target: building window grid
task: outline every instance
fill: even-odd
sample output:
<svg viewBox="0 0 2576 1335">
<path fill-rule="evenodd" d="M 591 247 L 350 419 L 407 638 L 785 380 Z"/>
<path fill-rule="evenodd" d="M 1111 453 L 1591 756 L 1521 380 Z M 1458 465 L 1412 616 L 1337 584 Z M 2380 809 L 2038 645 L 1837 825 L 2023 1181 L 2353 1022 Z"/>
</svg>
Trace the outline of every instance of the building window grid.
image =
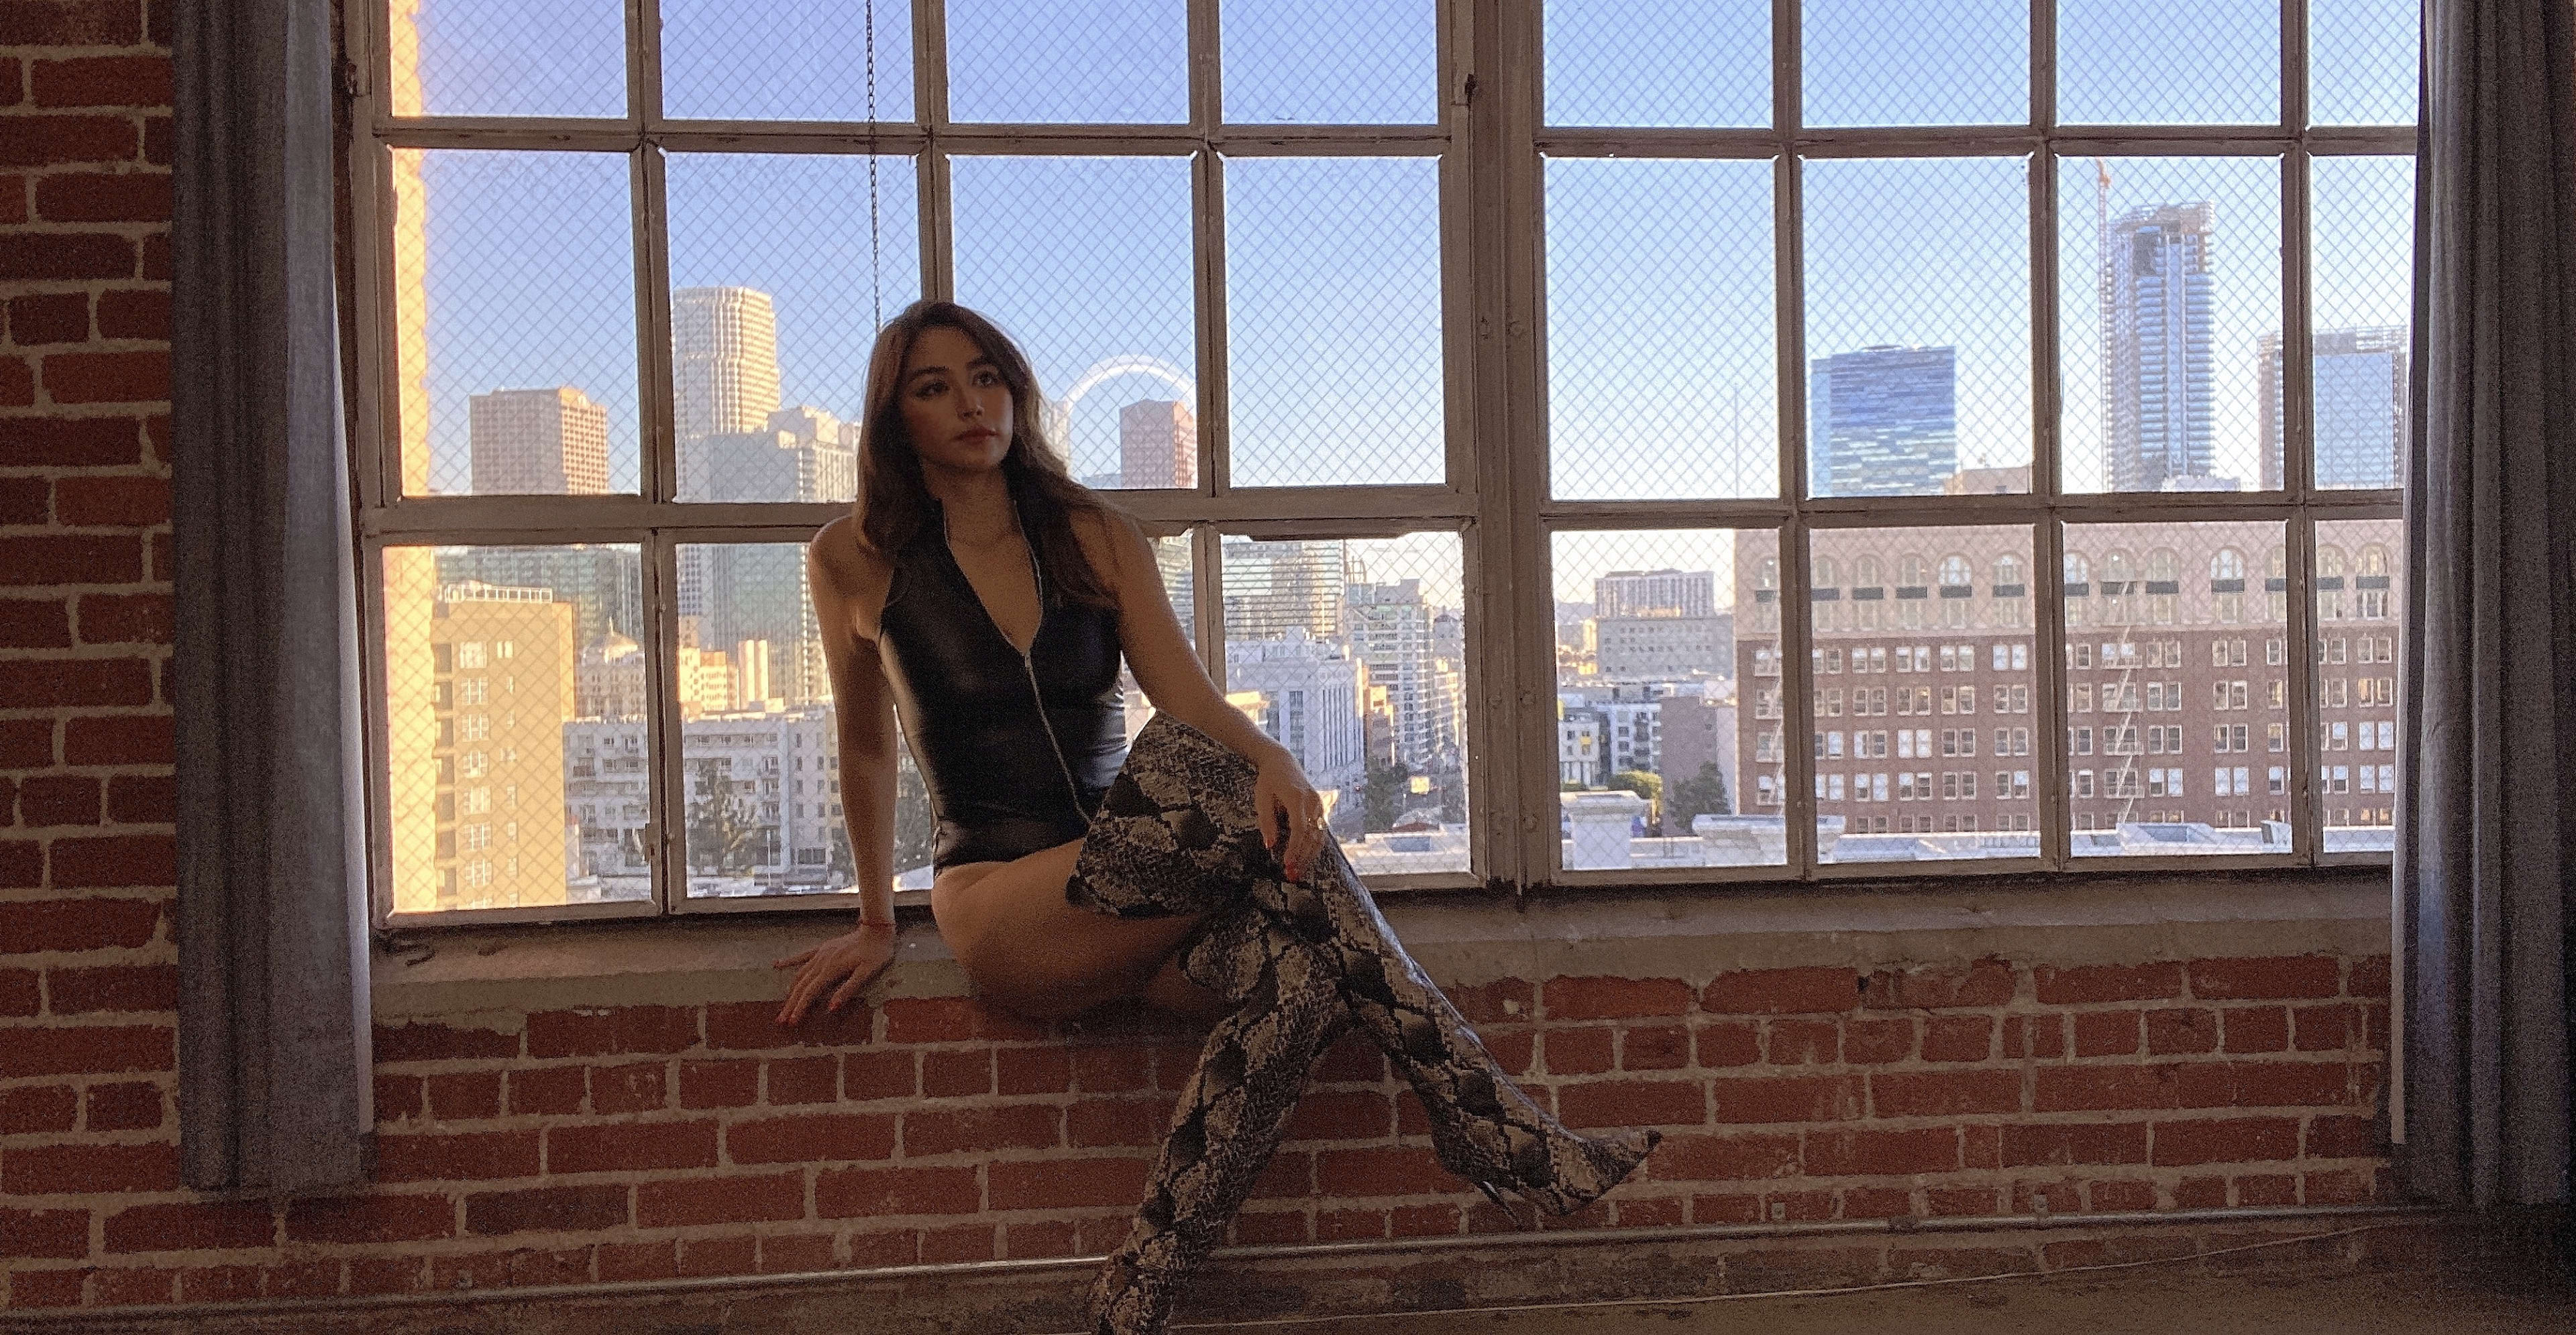
<svg viewBox="0 0 2576 1335">
<path fill-rule="evenodd" d="M 666 153 L 753 149 L 909 156 L 918 180 L 922 292 L 951 292 L 947 154 L 1165 151 L 1193 159 L 1201 482 L 1194 491 L 1120 496 L 1148 522 L 1195 532 L 1196 632 L 1219 685 L 1224 661 L 1217 532 L 1319 537 L 1460 528 L 1471 614 L 1489 622 L 1468 653 L 1471 674 L 1530 677 L 1546 653 L 1550 618 L 1510 596 L 1507 573 L 1540 574 L 1549 533 L 1572 529 L 1724 525 L 1775 530 L 1785 565 L 1774 587 L 1804 587 L 1807 532 L 1841 526 L 2029 525 L 2039 570 L 2062 570 L 2065 522 L 2284 519 L 2289 639 L 2313 639 L 2310 573 L 2319 519 L 2395 519 L 2395 494 L 2314 486 L 2308 359 L 2284 358 L 2284 490 L 2241 496 L 2062 492 L 2055 366 L 2058 301 L 2055 206 L 2062 160 L 2092 156 L 2273 156 L 2281 163 L 2284 342 L 2304 347 L 2308 325 L 2308 165 L 2313 156 L 2411 154 L 2413 128 L 2307 126 L 2305 40 L 2282 41 L 2281 122 L 2255 126 L 2062 127 L 2055 119 L 2054 5 L 2031 6 L 2031 119 L 2020 127 L 1816 129 L 1800 124 L 1796 34 L 1775 36 L 1772 128 L 1652 131 L 1546 125 L 1537 114 L 1539 4 L 1506 0 L 1440 0 L 1437 24 L 1438 121 L 1415 126 L 1226 126 L 1218 118 L 1217 0 L 1189 3 L 1190 120 L 1169 127 L 956 125 L 945 118 L 944 4 L 913 0 L 915 115 L 878 124 L 682 121 L 661 115 L 654 0 L 643 0 L 627 30 L 630 103 L 623 119 L 391 116 L 382 16 L 351 5 L 352 47 L 372 53 L 349 153 L 360 198 L 358 342 L 368 373 L 355 385 L 363 447 L 356 479 L 366 571 L 383 546 L 425 542 L 639 541 L 644 549 L 658 807 L 677 805 L 682 789 L 668 669 L 679 543 L 798 539 L 838 506 L 678 503 L 670 397 L 667 220 L 660 182 Z M 639 323 L 642 497 L 401 498 L 384 399 L 392 378 L 385 281 L 391 208 L 385 151 L 396 147 L 619 151 L 632 163 Z M 1510 496 L 1545 493 L 1547 459 L 1539 339 L 1483 347 L 1466 332 L 1499 309 L 1524 336 L 1544 288 L 1536 206 L 1541 158 L 1636 153 L 1774 163 L 1780 496 L 1773 500 L 1539 501 L 1534 514 L 1507 511 Z M 2022 494 L 1840 499 L 1806 496 L 1801 163 L 1806 156 L 2018 156 L 2029 163 L 2033 416 L 2032 490 Z M 1439 157 L 1445 376 L 1450 396 L 1446 485 L 1281 488 L 1249 504 L 1226 485 L 1221 161 L 1227 152 Z M 1549 878 L 1557 849 L 1537 836 L 1539 795 L 1553 796 L 1557 768 L 1502 744 L 1510 731 L 1492 702 L 1539 699 L 1537 689 L 1470 691 L 1471 763 L 1483 792 L 1519 797 L 1481 822 L 1472 873 L 1531 883 Z M 1818 879 L 1809 746 L 1788 741 L 1785 772 L 1759 796 L 1787 802 L 1788 865 L 1720 871 L 1710 879 Z M 2012 787 L 2039 796 L 2042 866 L 2068 867 L 2067 757 L 2045 747 Z M 2035 607 L 2035 690 L 2058 735 L 2073 701 L 2064 618 Z M 2258 860 L 2319 861 L 2319 803 L 2306 765 L 2274 768 L 2302 819 L 2294 852 Z M 1779 619 L 1782 692 L 1805 694 L 1811 670 L 1807 616 Z M 672 838 L 656 840 L 653 912 L 686 907 Z M 2291 673 L 2287 702 L 2299 750 L 2316 755 L 2309 674 Z M 1472 231 L 1466 215 L 1494 200 L 1513 204 L 1500 238 Z M 1496 410 L 1520 427 L 1507 438 L 1471 426 L 1473 414 Z M 1478 518 L 1515 549 L 1485 557 L 1471 536 Z M 1471 456 L 1468 439 L 1505 439 L 1500 458 Z M 1990 866 L 1956 861 L 1921 873 L 1972 873 Z M 1774 6 L 1775 22 L 1795 26 L 1800 7 Z M 368 590 L 374 644 L 385 613 Z M 383 664 L 368 679 L 381 699 Z"/>
</svg>

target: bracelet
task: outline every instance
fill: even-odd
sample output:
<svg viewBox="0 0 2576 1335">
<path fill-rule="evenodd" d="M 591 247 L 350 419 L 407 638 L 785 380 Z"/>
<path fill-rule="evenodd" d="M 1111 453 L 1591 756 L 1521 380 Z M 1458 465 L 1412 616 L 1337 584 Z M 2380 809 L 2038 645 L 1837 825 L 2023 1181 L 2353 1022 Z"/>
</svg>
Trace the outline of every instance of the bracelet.
<svg viewBox="0 0 2576 1335">
<path fill-rule="evenodd" d="M 861 927 L 879 927 L 891 929 L 898 928 L 900 923 L 892 919 L 882 921 L 870 919 L 862 915 L 858 922 Z"/>
</svg>

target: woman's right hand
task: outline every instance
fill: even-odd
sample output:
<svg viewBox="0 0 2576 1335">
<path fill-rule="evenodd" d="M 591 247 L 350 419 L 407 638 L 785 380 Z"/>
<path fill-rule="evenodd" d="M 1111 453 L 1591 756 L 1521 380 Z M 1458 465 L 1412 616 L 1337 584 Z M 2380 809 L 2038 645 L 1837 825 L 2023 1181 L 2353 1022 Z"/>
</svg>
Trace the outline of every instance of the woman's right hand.
<svg viewBox="0 0 2576 1335">
<path fill-rule="evenodd" d="M 862 923 L 855 930 L 773 963 L 775 968 L 799 968 L 776 1022 L 790 1028 L 802 1020 L 818 998 L 828 995 L 825 1009 L 836 1012 L 889 966 L 895 958 L 897 929 L 893 924 Z"/>
</svg>

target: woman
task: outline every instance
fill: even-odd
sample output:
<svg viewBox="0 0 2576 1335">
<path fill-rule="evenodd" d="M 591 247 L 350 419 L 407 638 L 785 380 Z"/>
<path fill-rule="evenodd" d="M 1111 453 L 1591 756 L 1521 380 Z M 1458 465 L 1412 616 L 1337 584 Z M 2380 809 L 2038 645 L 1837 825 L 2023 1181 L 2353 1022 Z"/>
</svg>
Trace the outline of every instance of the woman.
<svg viewBox="0 0 2576 1335">
<path fill-rule="evenodd" d="M 837 707 L 844 802 L 863 900 L 855 930 L 779 963 L 798 970 L 779 1020 L 794 1025 L 818 1002 L 837 1010 L 892 962 L 896 942 L 890 881 L 898 715 L 938 814 L 931 907 L 942 937 L 985 1001 L 1034 1017 L 1065 1017 L 1121 995 L 1219 1018 L 1181 1102 L 1135 1225 L 1092 1291 L 1100 1332 L 1160 1331 L 1183 1280 L 1216 1241 L 1276 1146 L 1313 1058 L 1351 1027 L 1384 1049 L 1425 1100 L 1440 1161 L 1499 1203 L 1507 1190 L 1562 1214 L 1610 1189 L 1653 1147 L 1651 1130 L 1598 1139 L 1571 1134 L 1517 1089 L 1394 938 L 1323 826 L 1324 805 L 1293 757 L 1214 691 L 1180 630 L 1142 531 L 1072 480 L 1037 428 L 1035 379 L 1024 356 L 989 320 L 953 303 L 921 301 L 883 328 L 870 360 L 857 512 L 824 526 L 809 547 L 809 573 Z M 1121 656 L 1159 712 L 1128 749 L 1117 679 Z"/>
</svg>

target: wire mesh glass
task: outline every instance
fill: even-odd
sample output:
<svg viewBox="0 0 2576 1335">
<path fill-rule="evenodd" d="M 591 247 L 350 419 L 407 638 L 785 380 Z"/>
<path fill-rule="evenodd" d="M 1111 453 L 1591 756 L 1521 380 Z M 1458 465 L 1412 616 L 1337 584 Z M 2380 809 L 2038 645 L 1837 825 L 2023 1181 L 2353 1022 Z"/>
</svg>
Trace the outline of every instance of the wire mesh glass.
<svg viewBox="0 0 2576 1335">
<path fill-rule="evenodd" d="M 2240 491 L 2259 484 L 2265 337 L 2277 337 L 2281 326 L 2281 164 L 2277 158 L 2068 158 L 2059 160 L 2059 327 L 2063 479 L 2066 491 Z"/>
<path fill-rule="evenodd" d="M 1805 163 L 1808 488 L 1816 496 L 2027 492 L 2031 457 L 2030 294 L 2027 159 L 1825 159 Z"/>
<path fill-rule="evenodd" d="M 1804 0 L 1801 55 L 1803 62 L 1802 120 L 1810 126 L 1896 126 L 2027 123 L 2029 116 L 2029 10 L 2027 0 L 1922 0 L 1896 7 L 1873 0 Z"/>
<path fill-rule="evenodd" d="M 2045 700 L 2037 694 L 2032 533 L 2026 526 L 1817 529 L 1810 533 L 1811 697 L 1808 702 L 1818 862 L 1832 864 L 2038 857 L 2037 744 L 2045 745 Z M 1756 747 L 1795 745 L 1796 732 L 1755 735 Z"/>
<path fill-rule="evenodd" d="M 1554 716 L 1561 866 L 1570 871 L 1783 864 L 1786 826 L 1777 803 L 1757 805 L 1743 787 L 1750 777 L 1776 781 L 1774 758 L 1738 744 L 1756 724 L 1738 721 L 1751 691 L 1780 687 L 1776 658 L 1761 656 L 1747 672 L 1738 661 L 1736 629 L 1764 569 L 1776 576 L 1776 535 L 1768 530 L 1670 529 L 1662 530 L 1558 530 L 1549 545 L 1557 672 Z M 1763 722 L 1775 740 L 1780 725 L 1776 717 Z M 1753 554 L 1751 569 L 1739 566 L 1739 552 Z"/>
<path fill-rule="evenodd" d="M 2413 287 L 2414 161 L 2406 156 L 2312 158 L 2310 212 L 2314 481 L 2320 488 L 2392 488 L 2400 485 L 2408 429 Z M 2267 468 L 2278 466 L 2277 348 L 2267 344 L 2264 455 Z"/>
<path fill-rule="evenodd" d="M 679 622 L 675 662 L 667 668 L 682 718 L 683 848 L 692 898 L 813 893 L 848 888 L 854 871 L 842 807 L 833 701 L 801 543 L 681 544 L 676 553 Z M 897 871 L 928 862 L 927 800 L 916 790 L 909 806 L 898 783 Z"/>
<path fill-rule="evenodd" d="M 875 158 L 875 240 L 870 238 L 871 160 L 865 156 L 678 153 L 667 158 L 673 396 L 678 499 L 694 501 L 848 501 L 856 495 L 856 449 L 873 329 L 917 296 L 919 272 L 914 162 L 908 158 Z"/>
<path fill-rule="evenodd" d="M 1560 500 L 1775 496 L 1779 491 L 1772 167 L 1768 162 L 1559 159 L 1546 162 L 1546 328 L 1550 493 Z"/>
<path fill-rule="evenodd" d="M 1437 483 L 1446 477 L 1446 383 L 1442 311 L 1439 162 L 1431 157 L 1327 158 L 1229 158 L 1225 164 L 1230 480 L 1240 487 Z"/>
<path fill-rule="evenodd" d="M 2281 6 L 2221 0 L 2060 0 L 2057 7 L 2057 118 L 2060 124 L 2276 124 L 2281 119 Z"/>
<path fill-rule="evenodd" d="M 778 0 L 660 0 L 664 114 L 681 118 L 862 122 L 870 119 L 870 91 L 877 121 L 901 124 L 914 121 L 911 4 L 906 0 L 850 0 L 846 3 L 817 4 Z"/>
<path fill-rule="evenodd" d="M 1219 26 L 1224 48 L 1224 119 L 1238 123 L 1357 124 L 1426 124 L 1438 120 L 1437 5 L 1430 0 L 1390 4 L 1360 0 L 1225 0 Z"/>
<path fill-rule="evenodd" d="M 1189 119 L 1187 0 L 947 0 L 949 117 L 960 122 L 1039 123 L 1175 123 Z"/>
<path fill-rule="evenodd" d="M 1101 489 L 1198 486 L 1190 164 L 1180 157 L 959 157 L 951 159 L 957 300 L 992 317 L 1029 356 L 1046 401 L 1044 426 L 1078 480 Z"/>
<path fill-rule="evenodd" d="M 2063 607 L 2066 652 L 2068 803 L 2073 857 L 2290 853 L 2297 814 L 2290 768 L 2296 761 L 2287 692 L 2294 655 L 2289 648 L 2282 524 L 2270 520 L 2184 523 L 2068 525 L 2064 533 Z"/>
<path fill-rule="evenodd" d="M 548 907 L 650 898 L 647 827 L 653 769 L 643 730 L 651 707 L 643 659 L 640 552 L 630 544 L 553 546 L 389 547 L 383 550 L 385 741 L 383 756 L 394 913 Z"/>
<path fill-rule="evenodd" d="M 1427 532 L 1392 538 L 1257 539 L 1228 535 L 1221 542 L 1227 698 L 1291 753 L 1329 806 L 1329 826 L 1361 875 L 1468 870 L 1470 805 L 1466 782 L 1466 617 L 1459 538 L 1452 532 Z"/>
<path fill-rule="evenodd" d="M 478 116 L 619 117 L 627 112 L 624 7 L 613 0 L 583 0 L 538 8 L 496 0 L 392 0 L 387 9 L 388 103 L 395 116 Z"/>
<path fill-rule="evenodd" d="M 2404 544 L 2402 520 L 2393 519 L 2321 521 L 2317 524 L 2312 578 L 2316 604 L 2311 695 L 2316 754 L 2315 789 L 2323 851 L 2329 853 L 2392 853 L 2396 802 L 2398 641 L 2402 633 Z"/>
<path fill-rule="evenodd" d="M 1772 7 L 1768 0 L 1548 0 L 1544 9 L 1544 119 L 1549 125 L 1726 128 L 1768 126 L 1772 120 Z"/>
<path fill-rule="evenodd" d="M 2307 0 L 2311 122 L 2320 125 L 2410 125 L 2418 119 L 2418 68 L 2422 6 L 2414 0 Z"/>
<path fill-rule="evenodd" d="M 1195 654 L 1199 650 L 1195 617 L 1195 548 L 1188 531 L 1152 537 L 1150 544 L 1164 596 L 1171 608 L 1181 633 Z M 1130 743 L 1156 709 L 1133 674 L 1132 666 L 1122 666 L 1120 677 L 1126 733 Z"/>
<path fill-rule="evenodd" d="M 389 149 L 394 191 L 391 258 L 401 475 L 404 494 L 545 494 L 631 492 L 638 488 L 635 288 L 628 158 L 619 154 Z"/>
</svg>

